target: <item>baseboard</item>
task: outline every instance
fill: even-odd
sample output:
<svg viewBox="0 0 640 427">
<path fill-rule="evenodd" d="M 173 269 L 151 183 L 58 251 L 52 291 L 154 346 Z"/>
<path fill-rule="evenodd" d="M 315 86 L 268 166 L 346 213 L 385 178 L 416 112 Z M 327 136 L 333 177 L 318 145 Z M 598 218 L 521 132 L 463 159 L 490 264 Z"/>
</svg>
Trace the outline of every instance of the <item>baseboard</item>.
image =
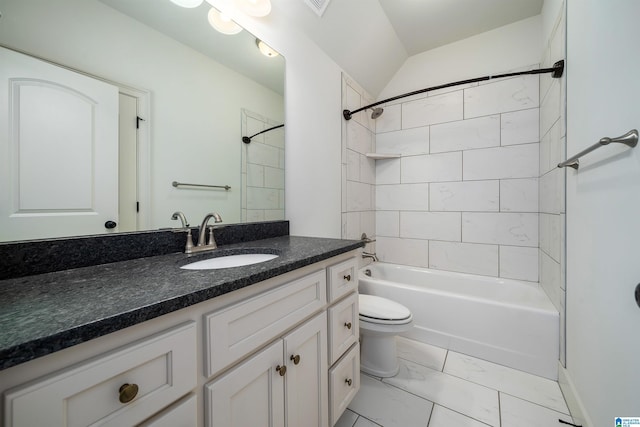
<svg viewBox="0 0 640 427">
<path fill-rule="evenodd" d="M 558 365 L 558 382 L 572 417 L 574 419 L 574 423 L 583 427 L 594 427 L 594 426 L 577 392 L 567 369 L 559 362 Z"/>
</svg>

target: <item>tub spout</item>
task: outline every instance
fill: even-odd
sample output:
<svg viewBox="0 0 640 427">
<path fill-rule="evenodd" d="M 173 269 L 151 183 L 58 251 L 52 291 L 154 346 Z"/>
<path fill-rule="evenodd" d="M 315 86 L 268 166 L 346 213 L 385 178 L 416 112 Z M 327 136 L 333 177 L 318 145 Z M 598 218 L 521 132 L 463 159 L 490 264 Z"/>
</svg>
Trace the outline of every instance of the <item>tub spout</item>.
<svg viewBox="0 0 640 427">
<path fill-rule="evenodd" d="M 362 252 L 362 258 L 371 258 L 374 262 L 378 262 L 379 261 L 377 257 L 376 253 L 374 253 Z"/>
</svg>

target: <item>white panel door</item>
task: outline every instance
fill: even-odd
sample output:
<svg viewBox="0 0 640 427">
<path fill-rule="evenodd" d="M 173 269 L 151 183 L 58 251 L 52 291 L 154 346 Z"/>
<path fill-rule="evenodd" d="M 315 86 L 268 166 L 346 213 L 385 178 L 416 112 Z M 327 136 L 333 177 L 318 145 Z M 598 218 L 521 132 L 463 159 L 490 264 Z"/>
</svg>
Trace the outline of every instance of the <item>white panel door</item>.
<svg viewBox="0 0 640 427">
<path fill-rule="evenodd" d="M 638 357 L 640 353 L 640 310 L 634 298 L 634 291 L 640 279 L 640 147 L 630 148 L 620 144 L 610 144 L 580 158 L 580 170 L 567 169 L 567 255 L 567 351 L 566 369 L 590 421 L 589 426 L 614 426 L 614 417 L 640 417 Z M 615 137 L 635 128 L 640 130 L 640 65 L 638 25 L 640 2 L 636 0 L 618 0 L 596 1 L 568 0 L 567 16 L 567 155 L 572 156 L 606 136 Z"/>
<path fill-rule="evenodd" d="M 285 423 L 284 394 L 284 377 L 280 375 L 282 368 L 283 340 L 277 340 L 276 342 L 215 380 L 205 386 L 206 425 L 210 427 L 284 427 Z"/>
<path fill-rule="evenodd" d="M 104 232 L 106 221 L 118 221 L 118 91 L 116 87 L 86 76 L 4 48 L 0 50 L 0 241 L 99 233 Z"/>
<path fill-rule="evenodd" d="M 327 326 L 327 312 L 323 312 L 297 328 L 284 338 L 285 363 L 287 367 L 286 376 L 286 399 L 287 427 L 328 427 L 328 403 Z"/>
</svg>

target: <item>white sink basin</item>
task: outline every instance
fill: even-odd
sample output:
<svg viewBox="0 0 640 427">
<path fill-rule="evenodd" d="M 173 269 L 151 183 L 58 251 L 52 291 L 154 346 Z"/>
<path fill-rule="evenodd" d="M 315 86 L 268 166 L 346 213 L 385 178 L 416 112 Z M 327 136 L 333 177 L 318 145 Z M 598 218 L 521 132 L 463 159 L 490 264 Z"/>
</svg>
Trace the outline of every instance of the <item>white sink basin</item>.
<svg viewBox="0 0 640 427">
<path fill-rule="evenodd" d="M 191 270 L 199 270 L 218 269 L 243 266 L 259 263 L 271 260 L 278 257 L 278 255 L 270 254 L 243 254 L 223 256 L 198 261 L 185 265 L 179 268 Z"/>
</svg>

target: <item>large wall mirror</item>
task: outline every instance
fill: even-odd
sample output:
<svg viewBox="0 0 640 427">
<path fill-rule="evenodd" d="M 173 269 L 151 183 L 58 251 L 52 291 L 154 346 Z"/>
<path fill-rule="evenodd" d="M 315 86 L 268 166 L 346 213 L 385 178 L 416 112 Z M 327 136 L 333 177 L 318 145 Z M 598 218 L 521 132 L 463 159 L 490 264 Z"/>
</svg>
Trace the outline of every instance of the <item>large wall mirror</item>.
<svg viewBox="0 0 640 427">
<path fill-rule="evenodd" d="M 233 35 L 223 35 L 212 28 L 207 19 L 210 7 L 206 2 L 194 9 L 182 8 L 168 0 L 0 0 L 0 134 L 0 242 L 182 227 L 179 220 L 172 220 L 173 212 L 182 211 L 191 225 L 197 225 L 208 212 L 219 212 L 225 223 L 284 219 L 284 127 L 257 135 L 247 145 L 241 139 L 284 123 L 284 58 L 262 55 L 255 38 L 245 30 Z M 118 187 L 102 197 L 105 187 Z"/>
</svg>

